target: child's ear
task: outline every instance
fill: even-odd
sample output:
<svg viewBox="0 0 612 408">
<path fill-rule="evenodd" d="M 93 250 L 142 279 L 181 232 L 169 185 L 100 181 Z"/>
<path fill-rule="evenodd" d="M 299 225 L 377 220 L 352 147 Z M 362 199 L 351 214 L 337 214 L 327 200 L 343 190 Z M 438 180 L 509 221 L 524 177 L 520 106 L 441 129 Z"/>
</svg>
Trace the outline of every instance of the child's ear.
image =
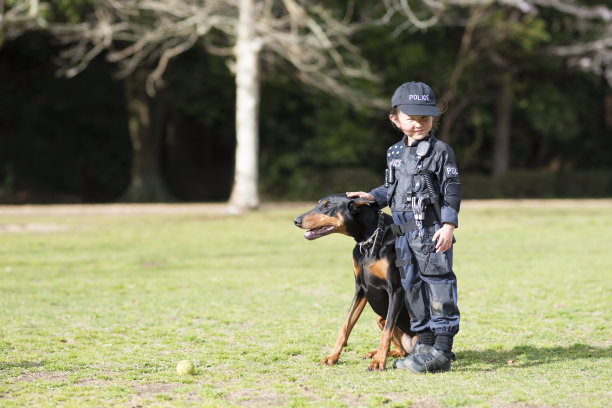
<svg viewBox="0 0 612 408">
<path fill-rule="evenodd" d="M 392 113 L 390 114 L 389 115 L 389 119 L 394 127 L 395 128 L 399 130 L 400 128 L 400 123 L 397 115 L 396 115 Z"/>
</svg>

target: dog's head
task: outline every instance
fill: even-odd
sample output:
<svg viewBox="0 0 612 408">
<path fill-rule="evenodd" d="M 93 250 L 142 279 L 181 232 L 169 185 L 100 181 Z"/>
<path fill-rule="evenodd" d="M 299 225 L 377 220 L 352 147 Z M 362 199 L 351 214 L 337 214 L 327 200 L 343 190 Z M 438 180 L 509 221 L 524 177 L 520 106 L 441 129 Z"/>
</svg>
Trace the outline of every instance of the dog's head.
<svg viewBox="0 0 612 408">
<path fill-rule="evenodd" d="M 304 237 L 309 240 L 313 240 L 332 233 L 340 233 L 351 236 L 356 237 L 361 229 L 360 223 L 358 221 L 358 216 L 363 212 L 362 209 L 366 207 L 375 212 L 376 210 L 369 208 L 377 203 L 374 201 L 365 200 L 358 198 L 350 198 L 343 194 L 334 194 L 321 199 L 313 209 L 301 215 L 294 219 L 294 224 L 300 228 L 309 230 L 304 233 Z"/>
</svg>

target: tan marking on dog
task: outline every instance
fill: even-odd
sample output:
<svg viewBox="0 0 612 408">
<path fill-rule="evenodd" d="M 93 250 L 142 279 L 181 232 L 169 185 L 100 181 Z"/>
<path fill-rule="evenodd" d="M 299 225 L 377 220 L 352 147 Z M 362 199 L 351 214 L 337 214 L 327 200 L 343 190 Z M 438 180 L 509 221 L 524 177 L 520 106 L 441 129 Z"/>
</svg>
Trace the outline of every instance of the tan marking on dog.
<svg viewBox="0 0 612 408">
<path fill-rule="evenodd" d="M 336 217 L 329 216 L 324 214 L 316 213 L 309 214 L 302 219 L 302 229 L 313 229 L 331 225 L 334 227 L 334 233 L 341 233 L 346 235 L 346 229 L 344 223 L 344 219 L 340 213 L 336 213 Z"/>
<path fill-rule="evenodd" d="M 392 336 L 392 328 L 385 327 L 381 336 L 380 341 L 379 347 L 376 354 L 373 356 L 372 361 L 368 369 L 370 371 L 386 370 L 386 366 L 387 354 L 389 353 Z"/>
<path fill-rule="evenodd" d="M 307 229 L 312 229 L 321 227 L 329 225 L 333 225 L 334 226 L 338 224 L 338 219 L 323 214 L 317 213 L 312 213 L 305 216 L 302 221 L 302 228 Z"/>
<path fill-rule="evenodd" d="M 368 265 L 367 268 L 373 275 L 381 279 L 386 279 L 389 266 L 388 260 L 384 259 L 380 259 Z"/>
<path fill-rule="evenodd" d="M 338 222 L 339 223 L 335 226 L 336 228 L 336 232 L 343 234 L 348 235 L 346 229 L 344 218 L 340 212 L 339 211 L 336 215 Z"/>
<path fill-rule="evenodd" d="M 355 259 L 352 259 L 353 263 L 353 265 L 354 273 L 355 277 L 359 276 L 360 272 L 360 267 L 358 263 L 357 263 Z"/>
<path fill-rule="evenodd" d="M 412 338 L 404 333 L 398 328 L 394 326 L 392 333 L 392 337 L 391 341 L 395 348 L 387 353 L 387 357 L 400 358 L 404 357 L 408 354 L 413 351 L 413 345 L 409 342 L 411 342 Z M 387 320 L 378 315 L 377 314 L 376 321 L 381 331 L 383 331 Z M 369 358 L 373 358 L 377 354 L 379 349 L 375 349 L 368 352 L 364 357 L 364 359 Z M 406 350 L 406 345 L 410 346 L 409 347 L 409 351 Z M 414 337 L 414 341 L 416 341 L 416 337 Z"/>
<path fill-rule="evenodd" d="M 339 332 L 333 349 L 330 355 L 324 358 L 320 363 L 322 365 L 332 365 L 336 364 L 338 360 L 343 348 L 347 345 L 348 339 L 353 328 L 360 316 L 367 303 L 367 299 L 363 296 L 356 296 L 353 300 L 345 321 Z"/>
</svg>

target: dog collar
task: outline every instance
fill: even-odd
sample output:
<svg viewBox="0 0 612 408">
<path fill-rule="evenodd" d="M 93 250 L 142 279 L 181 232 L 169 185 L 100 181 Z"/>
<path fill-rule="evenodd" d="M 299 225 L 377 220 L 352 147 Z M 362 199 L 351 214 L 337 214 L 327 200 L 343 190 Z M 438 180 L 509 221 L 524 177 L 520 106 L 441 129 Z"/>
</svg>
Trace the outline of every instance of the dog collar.
<svg viewBox="0 0 612 408">
<path fill-rule="evenodd" d="M 386 228 L 384 228 L 384 216 L 382 211 L 379 211 L 378 215 L 378 220 L 377 227 L 373 233 L 364 241 L 359 244 L 359 250 L 362 255 L 371 255 L 376 253 L 379 249 L 381 243 L 386 231 Z"/>
</svg>

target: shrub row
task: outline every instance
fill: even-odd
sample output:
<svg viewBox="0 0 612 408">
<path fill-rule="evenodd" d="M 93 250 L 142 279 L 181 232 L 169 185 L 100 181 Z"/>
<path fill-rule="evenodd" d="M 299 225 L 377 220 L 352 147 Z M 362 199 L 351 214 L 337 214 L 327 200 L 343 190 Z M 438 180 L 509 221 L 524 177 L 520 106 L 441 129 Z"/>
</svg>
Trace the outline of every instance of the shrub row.
<svg viewBox="0 0 612 408">
<path fill-rule="evenodd" d="M 595 198 L 612 197 L 612 169 L 587 171 L 561 172 L 518 170 L 510 171 L 504 175 L 496 177 L 482 174 L 461 174 L 462 194 L 463 199 L 537 198 Z M 308 200 L 316 200 L 328 194 L 358 190 L 368 191 L 383 182 L 381 175 L 365 169 L 355 168 L 346 168 L 296 173 L 284 186 L 275 186 L 274 190 L 264 191 L 263 195 L 269 199 Z"/>
</svg>

